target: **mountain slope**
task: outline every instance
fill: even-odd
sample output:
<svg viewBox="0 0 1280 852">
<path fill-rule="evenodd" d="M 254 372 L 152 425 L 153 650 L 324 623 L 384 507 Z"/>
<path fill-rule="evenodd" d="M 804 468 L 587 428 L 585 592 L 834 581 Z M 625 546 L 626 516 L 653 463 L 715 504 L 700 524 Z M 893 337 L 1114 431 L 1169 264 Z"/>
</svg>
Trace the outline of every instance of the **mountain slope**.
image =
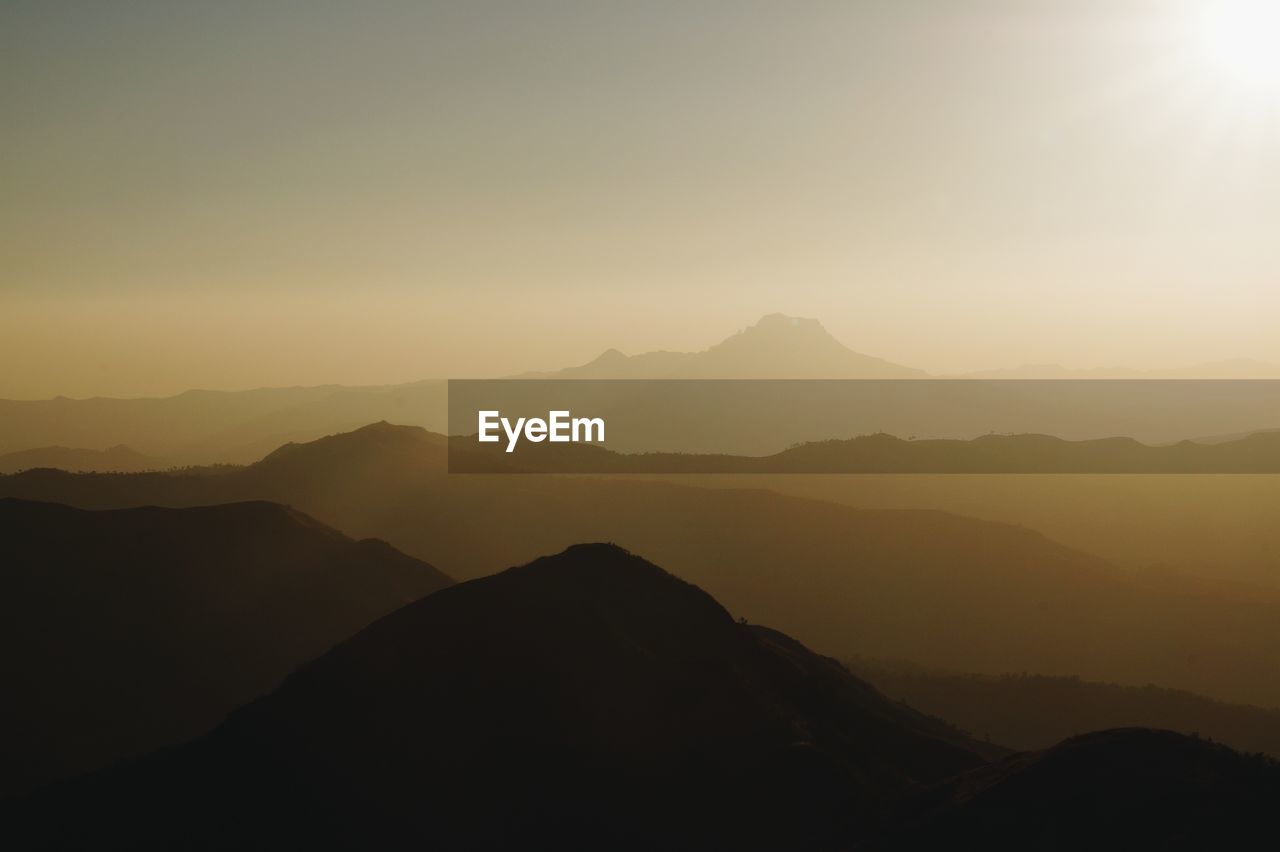
<svg viewBox="0 0 1280 852">
<path fill-rule="evenodd" d="M 850 670 L 886 694 L 923 711 L 944 718 L 969 731 L 1020 750 L 1043 749 L 1069 737 L 1097 730 L 1124 727 L 1141 727 L 1171 730 L 1186 734 L 1196 733 L 1249 753 L 1261 752 L 1280 757 L 1280 709 L 1225 703 L 1186 691 L 1085 681 L 1075 677 L 1049 677 L 1031 674 L 984 675 L 927 670 L 911 664 L 857 660 L 849 662 Z"/>
<path fill-rule="evenodd" d="M 925 372 L 855 352 L 836 340 L 816 319 L 796 318 L 780 314 L 773 314 L 764 317 L 754 325 L 699 354 L 697 360 L 680 371 L 678 378 L 820 378 L 843 379 L 904 379 L 925 377 Z"/>
<path fill-rule="evenodd" d="M 975 849 L 1011 850 L 1146 849 L 1175 850 L 1242 849 L 1265 845 L 1274 833 L 1274 816 L 1280 804 L 1280 765 L 1266 759 L 1240 755 L 1227 747 L 1167 731 L 1144 729 L 1116 729 L 1072 738 L 1044 751 L 1015 755 L 950 780 L 916 802 L 917 811 L 888 842 L 872 848 L 902 850 Z"/>
<path fill-rule="evenodd" d="M 248 844 L 297 848 L 792 848 L 836 848 L 863 831 L 891 798 L 983 763 L 987 749 L 940 723 L 885 699 L 837 665 L 778 633 L 737 623 L 711 596 L 615 546 L 585 544 L 497 575 L 443 590 L 387 616 L 293 675 L 274 693 L 237 712 L 221 728 L 194 744 L 16 804 L 53 845 L 171 848 L 176 837 L 212 849 Z M 41 819 L 45 809 L 75 812 L 78 819 L 50 826 Z"/>
<path fill-rule="evenodd" d="M 451 583 L 443 574 L 377 540 L 355 541 L 295 511 L 269 503 L 244 503 L 188 509 L 146 508 L 92 512 L 52 504 L 0 499 L 0 537 L 6 551 L 0 575 L 0 678 L 7 694 L 0 707 L 0 793 L 11 792 L 192 737 L 211 728 L 232 708 L 268 690 L 294 668 L 389 611 Z"/>
<path fill-rule="evenodd" d="M 1004 474 L 1280 474 L 1280 432 L 1262 432 L 1229 441 L 1206 444 L 1187 441 L 1155 447 L 1125 437 L 1071 442 L 1051 436 L 1031 434 L 987 435 L 969 440 L 940 439 L 908 440 L 882 433 L 841 440 L 811 441 L 768 456 L 734 455 L 723 453 L 620 453 L 592 444 L 526 444 L 513 456 L 500 444 L 479 445 L 473 436 L 454 436 L 455 472 L 495 472 L 713 474 L 726 473 L 749 474 Z"/>
<path fill-rule="evenodd" d="M 133 472 L 164 467 L 162 463 L 141 454 L 124 445 L 119 445 L 103 450 L 95 450 L 61 447 L 44 447 L 0 455 L 0 475 L 37 468 L 54 468 L 75 472 Z"/>
<path fill-rule="evenodd" d="M 174 464 L 246 463 L 257 459 L 272 448 L 290 440 L 312 440 L 331 432 L 351 429 L 386 417 L 437 429 L 445 428 L 446 390 L 444 381 L 427 381 L 400 385 L 349 388 L 335 385 L 294 388 L 268 388 L 229 392 L 194 390 L 166 398 L 116 399 L 111 398 L 30 400 L 0 400 L 0 452 L 16 452 L 54 444 L 76 447 L 101 447 L 126 444 L 146 455 L 162 457 Z"/>
</svg>

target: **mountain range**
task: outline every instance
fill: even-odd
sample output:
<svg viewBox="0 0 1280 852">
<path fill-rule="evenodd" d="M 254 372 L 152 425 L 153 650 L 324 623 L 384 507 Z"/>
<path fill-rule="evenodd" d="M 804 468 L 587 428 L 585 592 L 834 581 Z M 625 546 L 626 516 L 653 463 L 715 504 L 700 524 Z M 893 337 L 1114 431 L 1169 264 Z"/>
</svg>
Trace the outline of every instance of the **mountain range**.
<svg viewBox="0 0 1280 852">
<path fill-rule="evenodd" d="M 450 470 L 462 473 L 769 474 L 1280 474 L 1280 432 L 1262 432 L 1229 441 L 1207 444 L 1185 441 L 1172 445 L 1150 446 L 1126 437 L 1074 442 L 1047 435 L 989 435 L 969 440 L 939 439 L 907 440 L 884 433 L 850 439 L 809 442 L 768 456 L 680 453 L 617 453 L 592 444 L 527 444 L 512 455 L 499 444 L 478 445 L 473 435 L 451 437 Z"/>
<path fill-rule="evenodd" d="M 447 431 L 447 389 L 444 380 L 427 380 L 400 385 L 351 387 L 335 385 L 223 392 L 196 390 L 161 399 L 56 399 L 25 401 L 0 400 L 0 455 L 53 446 L 99 450 L 124 444 L 153 459 L 155 467 L 253 462 L 283 443 L 307 441 L 381 420 L 420 426 L 435 432 Z M 702 352 L 653 352 L 630 356 L 611 349 L 587 364 L 556 371 L 523 374 L 520 378 L 569 379 L 900 379 L 927 378 L 927 373 L 856 352 L 833 338 L 818 321 L 773 314 Z M 970 374 L 963 378 L 1236 378 L 1280 377 L 1280 370 L 1252 362 L 1228 362 L 1200 368 L 1152 373 L 1125 372 L 1081 375 L 1056 368 Z M 1274 427 L 1274 423 L 1241 418 L 1209 419 L 1209 426 L 1184 411 L 1187 426 L 1156 422 L 1123 433 L 1144 440 L 1179 440 L 1203 434 L 1233 434 Z M 719 451 L 777 452 L 792 441 L 850 437 L 857 433 L 805 434 L 790 439 L 775 426 L 767 434 L 773 443 L 744 450 L 712 448 Z M 973 434 L 989 431 L 1057 431 L 1042 423 L 985 426 Z M 696 447 L 658 447 L 645 449 L 700 450 Z M 960 437 L 943 429 L 936 437 Z M 872 423 L 868 431 L 890 426 Z"/>
<path fill-rule="evenodd" d="M 0 455 L 0 474 L 12 473 L 35 468 L 53 468 L 74 472 L 132 472 L 161 469 L 168 466 L 157 460 L 143 455 L 124 445 L 119 445 L 103 450 L 88 450 L 54 446 L 29 449 Z"/>
<path fill-rule="evenodd" d="M 444 432 L 446 427 L 447 397 L 444 380 L 429 380 L 393 386 L 267 388 L 236 392 L 194 390 L 163 399 L 57 399 L 34 401 L 0 400 L 0 453 L 11 453 L 53 444 L 91 448 L 127 444 L 170 465 L 251 462 L 287 441 L 305 441 L 384 419 Z M 553 373 L 527 375 L 550 378 L 731 378 L 744 377 L 911 378 L 924 373 L 853 352 L 831 337 L 816 321 L 773 315 L 711 348 L 699 353 L 650 353 L 629 358 L 613 349 L 586 365 Z"/>
<path fill-rule="evenodd" d="M 238 710 L 218 729 L 195 742 L 72 784 L 47 789 L 19 802 L 18 824 L 35 824 L 43 842 L 63 848 L 116 847 L 170 849 L 197 841 L 202 848 L 609 848 L 829 848 L 835 840 L 865 832 L 886 800 L 976 766 L 1003 752 L 884 698 L 836 664 L 775 631 L 738 623 L 705 592 L 614 546 L 584 545 L 437 593 L 386 616 L 290 676 L 275 692 Z M 67 810 L 78 819 L 45 823 L 42 814 Z"/>
<path fill-rule="evenodd" d="M 291 675 L 275 690 L 235 711 L 219 727 L 192 742 L 0 803 L 10 849 L 508 849 L 928 849 L 953 843 L 965 848 L 1075 848 L 1086 837 L 1093 848 L 1187 848 L 1214 838 L 1230 840 L 1266 824 L 1280 798 L 1280 767 L 1168 731 L 1126 730 L 1090 734 L 1037 753 L 1012 754 L 886 698 L 838 664 L 774 630 L 736 620 L 708 594 L 617 546 L 594 543 L 439 591 L 385 616 Z"/>
<path fill-rule="evenodd" d="M 448 474 L 445 437 L 411 427 L 381 424 L 280 450 L 257 465 L 220 474 L 71 474 L 41 470 L 0 478 L 0 494 L 98 508 L 152 504 L 186 506 L 254 499 L 289 504 L 359 537 L 378 537 L 461 578 L 477 577 L 584 540 L 614 541 L 646 554 L 715 595 L 735 612 L 776 626 L 826 653 L 912 660 L 944 669 L 993 673 L 1027 671 L 1133 684 L 1155 683 L 1249 704 L 1280 705 L 1280 681 L 1271 662 L 1280 651 L 1280 602 L 1213 579 L 1179 585 L 1120 569 L 1104 560 L 1059 544 L 1029 529 L 929 510 L 865 510 L 758 490 L 699 488 L 633 479 Z"/>
</svg>

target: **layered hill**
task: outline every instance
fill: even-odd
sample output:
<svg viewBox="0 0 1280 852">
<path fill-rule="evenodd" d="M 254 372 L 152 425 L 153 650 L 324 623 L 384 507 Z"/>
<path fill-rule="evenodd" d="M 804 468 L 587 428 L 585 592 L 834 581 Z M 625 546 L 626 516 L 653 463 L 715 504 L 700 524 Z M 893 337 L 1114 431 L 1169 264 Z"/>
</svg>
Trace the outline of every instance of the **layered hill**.
<svg viewBox="0 0 1280 852">
<path fill-rule="evenodd" d="M 6 821 L 37 829 L 18 838 L 60 848 L 310 848 L 569 849 L 838 848 L 869 829 L 889 801 L 970 768 L 1000 753 L 880 695 L 836 663 L 773 631 L 738 623 L 707 593 L 612 545 L 582 545 L 494 576 L 448 588 L 386 616 L 291 676 L 276 691 L 236 712 L 216 731 L 184 747 L 13 803 Z M 52 813 L 76 813 L 76 820 L 44 821 Z"/>
<path fill-rule="evenodd" d="M 231 392 L 192 390 L 172 397 L 151 399 L 69 398 L 28 401 L 0 400 L 0 453 L 18 452 L 53 444 L 93 448 L 126 444 L 147 455 L 163 457 L 179 465 L 252 462 L 285 441 L 307 441 L 383 419 L 445 432 L 447 408 L 446 382 L 427 380 L 400 385 L 355 387 L 335 385 L 289 388 L 268 388 Z M 628 357 L 612 349 L 586 366 L 532 376 L 562 378 L 913 378 L 924 373 L 855 352 L 834 339 L 817 321 L 776 315 L 764 317 L 755 325 L 706 350 L 692 353 L 653 353 Z"/>
<path fill-rule="evenodd" d="M 767 456 L 682 453 L 618 453 L 593 444 L 524 444 L 513 455 L 501 443 L 480 445 L 473 436 L 453 437 L 455 472 L 497 472 L 706 474 L 725 473 L 772 474 L 838 473 L 995 474 L 1280 474 L 1280 432 L 1262 432 L 1232 440 L 1205 444 L 1185 440 L 1173 445 L 1151 446 L 1126 437 L 1072 442 L 1044 434 L 989 435 L 969 440 L 942 439 L 912 440 L 881 433 L 851 439 L 810 442 Z"/>
<path fill-rule="evenodd" d="M 583 540 L 611 540 L 644 552 L 754 621 L 769 623 L 828 653 L 911 660 L 938 668 L 996 674 L 1015 670 L 1190 690 L 1224 700 L 1280 706 L 1280 678 L 1272 662 L 1280 652 L 1280 603 L 1217 582 L 1160 585 L 1023 528 L 935 511 L 866 510 L 757 490 L 693 488 L 658 482 L 571 477 L 447 474 L 444 439 L 413 428 L 382 424 L 289 449 L 244 470 L 215 476 L 68 474 L 42 470 L 0 479 L 0 493 L 99 508 L 156 503 L 185 506 L 254 498 L 289 503 L 356 535 L 381 537 L 461 578 L 477 577 Z"/>
<path fill-rule="evenodd" d="M 755 455 L 776 452 L 795 442 L 826 440 L 877 431 L 937 438 L 969 438 L 991 432 L 1046 433 L 1078 441 L 1122 434 L 1150 443 L 1168 443 L 1205 435 L 1238 435 L 1272 426 L 1278 393 L 1275 383 L 1217 381 L 1220 371 L 1188 371 L 1201 382 L 1152 381 L 1168 374 L 1134 374 L 1141 392 L 1131 392 L 1124 382 L 935 380 L 908 392 L 904 386 L 835 393 L 794 386 L 772 394 L 753 388 L 749 397 L 734 396 L 730 381 L 672 404 L 671 395 L 634 387 L 630 396 L 611 390 L 600 399 L 614 406 L 610 416 L 635 421 L 623 434 L 644 437 L 642 444 L 617 447 L 629 451 L 726 452 Z M 387 386 L 268 388 L 231 392 L 193 390 L 161 399 L 62 398 L 28 401 L 0 400 L 0 455 L 56 445 L 94 450 L 123 444 L 175 466 L 252 462 L 284 442 L 304 442 L 380 420 L 420 426 L 438 432 L 460 433 L 448 419 L 448 388 L 442 379 Z M 816 320 L 772 314 L 707 349 L 695 352 L 652 352 L 629 356 L 612 349 L 585 365 L 512 378 L 630 380 L 859 380 L 859 384 L 928 378 L 927 373 L 855 351 L 836 339 Z M 699 434 L 708 420 L 719 422 L 712 437 Z M 735 422 L 733 443 L 725 444 L 725 424 Z M 665 410 L 657 419 L 645 415 L 657 402 Z M 1027 378 L 995 374 L 987 378 Z"/>
<path fill-rule="evenodd" d="M 1242 584 L 1237 597 L 1274 600 L 1280 587 L 1280 475 L 1117 474 L 1087 475 L 1028 474 L 1004 475 L 899 474 L 673 475 L 664 478 L 685 485 L 734 489 L 764 488 L 793 496 L 841 503 L 856 508 L 902 510 L 932 509 L 1028 527 L 1075 548 L 1104 557 L 1112 563 L 1164 585 L 1182 584 L 1191 577 L 1210 577 L 1215 588 L 1222 589 L 1226 580 Z"/>
<path fill-rule="evenodd" d="M 73 447 L 96 448 L 125 444 L 148 456 L 161 457 L 176 465 L 250 462 L 289 440 L 312 440 L 330 432 L 348 430 L 386 417 L 443 430 L 447 390 L 443 381 L 427 381 L 403 385 L 364 387 L 326 386 L 291 388 L 268 388 L 230 392 L 194 390 L 166 398 L 115 399 L 111 398 L 29 400 L 0 400 L 0 453 L 18 452 L 54 444 Z"/>
<path fill-rule="evenodd" d="M 1166 689 L 1152 685 L 1132 686 L 1086 681 L 1076 677 L 1050 677 L 1028 673 L 988 675 L 930 670 L 908 664 L 857 659 L 848 662 L 851 670 L 887 695 L 928 713 L 944 718 L 975 734 L 1021 750 L 1045 749 L 1064 739 L 1097 730 L 1124 727 L 1146 727 L 1201 735 L 1247 753 L 1260 752 L 1280 758 L 1280 709 L 1226 703 L 1185 691 Z"/>
<path fill-rule="evenodd" d="M 287 673 L 388 612 L 452 583 L 449 577 L 377 540 L 353 540 L 292 509 L 262 501 L 184 509 L 154 508 L 90 511 L 52 504 L 0 498 L 0 539 L 5 545 L 0 577 L 0 676 L 6 696 L 0 704 L 0 794 L 9 793 L 191 738 L 214 727 L 231 709 L 273 688 Z"/>
<path fill-rule="evenodd" d="M 54 468 L 75 472 L 133 472 L 168 467 L 161 462 L 143 455 L 124 445 L 119 445 L 103 450 L 93 450 L 63 447 L 43 447 L 0 455 L 0 475 L 34 468 Z"/>
<path fill-rule="evenodd" d="M 1280 804 L 1280 766 L 1268 758 L 1244 756 L 1222 745 L 1171 732 L 1138 728 L 1109 730 L 1072 738 L 1044 751 L 1019 754 L 954 778 L 914 802 L 914 811 L 885 841 L 870 847 L 885 850 L 984 849 L 1002 850 L 1155 849 L 1168 850 L 1243 849 L 1265 844 L 1274 831 L 1274 812 Z"/>
<path fill-rule="evenodd" d="M 1273 762 L 1172 732 L 1143 729 L 1111 730 L 1073 738 L 1044 751 L 1009 754 L 886 698 L 838 664 L 776 631 L 736 621 L 709 595 L 613 545 L 581 545 L 496 575 L 442 590 L 381 619 L 286 679 L 277 690 L 237 711 L 196 742 L 0 803 L 10 849 L 172 848 L 472 849 L 1026 849 L 1236 848 L 1265 834 L 1280 799 L 1280 768 Z"/>
</svg>

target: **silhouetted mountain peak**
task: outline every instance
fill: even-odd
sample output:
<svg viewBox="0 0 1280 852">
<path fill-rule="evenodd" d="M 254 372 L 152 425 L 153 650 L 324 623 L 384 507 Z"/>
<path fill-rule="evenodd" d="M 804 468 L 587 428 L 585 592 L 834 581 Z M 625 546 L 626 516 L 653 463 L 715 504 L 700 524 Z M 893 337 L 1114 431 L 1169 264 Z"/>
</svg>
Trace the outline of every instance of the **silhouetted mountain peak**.
<svg viewBox="0 0 1280 852">
<path fill-rule="evenodd" d="M 463 634 L 471 657 L 467 665 L 480 670 L 499 664 L 514 650 L 509 637 L 520 637 L 518 654 L 538 656 L 537 666 L 559 671 L 593 672 L 605 681 L 635 664 L 636 654 L 649 665 L 684 665 L 684 659 L 722 653 L 726 647 L 741 649 L 754 641 L 708 593 L 612 543 L 577 544 L 559 553 L 460 586 L 450 595 L 430 597 L 406 607 L 351 641 L 351 652 L 367 662 L 370 654 L 380 658 L 392 645 L 411 660 L 421 654 L 434 659 L 440 648 L 455 644 Z M 562 696 L 553 700 L 578 700 L 584 696 Z"/>
<path fill-rule="evenodd" d="M 608 578 L 623 582 L 630 578 L 642 577 L 651 581 L 665 580 L 679 582 L 673 575 L 635 555 L 625 548 L 611 542 L 572 544 L 560 553 L 539 558 L 525 565 L 509 570 L 541 575 L 545 578 Z"/>
<path fill-rule="evenodd" d="M 574 544 L 559 554 L 544 557 L 505 572 L 511 582 L 521 582 L 525 603 L 542 597 L 557 609 L 566 605 L 577 611 L 586 606 L 611 611 L 614 617 L 628 614 L 651 620 L 665 631 L 673 631 L 677 619 L 687 618 L 699 621 L 698 628 L 734 626 L 733 619 L 708 593 L 613 543 Z"/>
<path fill-rule="evenodd" d="M 430 432 L 418 426 L 404 426 L 381 421 L 351 431 L 334 434 L 304 443 L 287 443 L 270 453 L 252 467 L 256 469 L 273 468 L 283 464 L 300 467 L 305 464 L 320 465 L 330 462 L 337 463 L 408 456 L 423 457 L 435 462 L 443 459 L 444 436 Z"/>
<path fill-rule="evenodd" d="M 38 807 L 88 809 L 67 831 L 92 830 L 96 842 L 129 836 L 139 848 L 167 848 L 174 831 L 197 825 L 218 841 L 245 837 L 288 838 L 292 846 L 336 848 L 672 848 L 750 848 L 836 848 L 870 820 L 885 798 L 981 765 L 985 748 L 947 726 L 884 698 L 836 663 L 781 635 L 739 624 L 707 593 L 613 544 L 587 544 L 433 594 L 388 615 L 289 677 L 276 691 L 234 713 L 221 728 L 201 740 L 50 795 L 22 813 L 46 840 L 49 823 Z"/>
<path fill-rule="evenodd" d="M 634 588 L 646 586 L 676 594 L 692 591 L 705 596 L 697 587 L 687 583 L 617 544 L 598 542 L 571 545 L 559 554 L 543 557 L 509 571 L 532 576 L 544 583 L 573 582 L 624 585 Z"/>
</svg>

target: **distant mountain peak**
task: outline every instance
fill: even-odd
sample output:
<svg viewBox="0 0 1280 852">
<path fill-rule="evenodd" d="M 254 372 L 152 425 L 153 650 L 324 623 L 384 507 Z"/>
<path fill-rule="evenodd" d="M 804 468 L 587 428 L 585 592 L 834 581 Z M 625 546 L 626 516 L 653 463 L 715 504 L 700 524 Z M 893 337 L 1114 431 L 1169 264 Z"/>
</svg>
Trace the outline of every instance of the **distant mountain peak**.
<svg viewBox="0 0 1280 852">
<path fill-rule="evenodd" d="M 701 378 L 814 378 L 847 379 L 872 378 L 918 378 L 926 376 L 923 372 L 854 351 L 835 338 L 817 319 L 796 317 L 774 312 L 764 316 L 754 324 L 698 355 L 703 362 L 695 367 Z"/>
<path fill-rule="evenodd" d="M 706 611 L 713 611 L 722 621 L 731 622 L 727 612 L 706 593 L 645 559 L 614 543 L 596 542 L 571 545 L 560 553 L 543 557 L 510 570 L 537 582 L 540 588 L 557 588 L 562 595 L 568 587 L 583 591 L 607 589 L 611 596 L 620 594 L 642 600 L 656 596 L 664 600 L 669 607 L 679 597 L 694 596 Z"/>
<path fill-rule="evenodd" d="M 751 328 L 759 329 L 780 328 L 811 328 L 825 331 L 818 319 L 810 318 L 795 317 L 778 312 L 762 316 Z"/>
<path fill-rule="evenodd" d="M 619 362 L 626 360 L 627 356 L 619 350 L 615 348 L 609 348 L 602 353 L 589 363 L 593 365 L 601 365 Z"/>
<path fill-rule="evenodd" d="M 817 319 L 794 317 L 780 313 L 772 313 L 764 316 L 754 324 L 740 331 L 708 350 L 713 351 L 729 345 L 770 341 L 784 342 L 793 345 L 804 342 L 818 343 L 848 351 Z"/>
<path fill-rule="evenodd" d="M 763 316 L 750 328 L 764 330 L 775 328 L 782 329 L 805 329 L 822 331 L 825 335 L 826 331 L 820 321 L 814 318 L 796 317 L 781 313 L 772 313 Z"/>
<path fill-rule="evenodd" d="M 612 347 L 586 364 L 551 373 L 526 374 L 527 377 L 552 378 L 633 379 L 747 379 L 810 378 L 855 379 L 919 378 L 926 376 L 923 372 L 853 351 L 838 340 L 816 319 L 773 313 L 763 316 L 753 324 L 704 350 L 693 352 L 652 351 L 629 356 Z"/>
</svg>

